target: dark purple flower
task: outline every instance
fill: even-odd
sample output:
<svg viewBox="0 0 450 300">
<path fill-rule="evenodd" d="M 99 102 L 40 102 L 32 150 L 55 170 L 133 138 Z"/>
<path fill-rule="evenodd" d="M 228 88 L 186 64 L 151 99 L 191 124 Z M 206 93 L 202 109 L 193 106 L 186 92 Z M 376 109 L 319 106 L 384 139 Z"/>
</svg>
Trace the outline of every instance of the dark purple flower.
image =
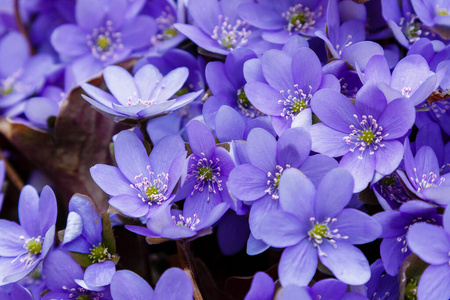
<svg viewBox="0 0 450 300">
<path fill-rule="evenodd" d="M 189 211 L 188 215 L 196 214 L 201 216 L 206 215 L 217 205 L 221 203 L 227 203 L 232 209 L 236 209 L 235 205 L 229 193 L 226 185 L 228 180 L 228 176 L 235 165 L 230 155 L 225 148 L 216 146 L 215 138 L 210 131 L 205 125 L 198 121 L 194 120 L 186 128 L 190 147 L 193 153 L 189 157 L 187 161 L 188 167 L 186 176 L 183 180 L 183 184 L 177 194 L 177 199 L 181 199 L 186 198 L 184 205 L 184 212 Z"/>
<path fill-rule="evenodd" d="M 33 297 L 29 290 L 17 283 L 13 283 L 11 287 L 9 293 L 4 287 L 0 287 L 0 298 L 3 300 L 33 300 Z"/>
<path fill-rule="evenodd" d="M 103 286 L 89 286 L 83 278 L 85 275 L 81 267 L 72 259 L 68 253 L 58 250 L 50 252 L 44 263 L 43 270 L 47 287 L 51 291 L 43 296 L 42 300 L 63 299 L 61 300 L 83 299 L 112 300 L 109 289 L 109 285 Z M 96 275 L 100 278 L 106 274 L 98 273 Z M 112 275 L 108 273 L 107 277 L 111 277 Z"/>
<path fill-rule="evenodd" d="M 260 226 L 260 222 L 269 211 L 279 210 L 279 182 L 286 170 L 292 168 L 297 168 L 307 176 L 316 184 L 321 180 L 326 173 L 337 166 L 337 162 L 329 157 L 322 155 L 308 156 L 311 150 L 311 142 L 309 133 L 303 129 L 299 128 L 292 128 L 284 131 L 277 142 L 274 136 L 265 130 L 260 128 L 255 128 L 249 134 L 247 140 L 246 149 L 249 162 L 238 166 L 230 173 L 230 178 L 228 184 L 231 193 L 239 200 L 251 203 L 249 222 L 253 237 L 257 239 L 261 239 Z"/>
<path fill-rule="evenodd" d="M 161 140 L 153 149 L 148 157 L 145 147 L 139 139 L 134 133 L 126 131 L 122 131 L 117 137 L 114 144 L 115 159 L 118 167 L 99 164 L 91 168 L 91 175 L 96 183 L 108 194 L 113 196 L 109 201 L 110 204 L 125 214 L 131 217 L 139 217 L 148 216 L 157 210 L 165 202 L 170 202 L 173 200 L 172 193 L 175 186 L 180 178 L 186 155 L 184 144 L 180 137 L 175 135 L 169 136 Z"/>
<path fill-rule="evenodd" d="M 176 268 L 170 268 L 163 273 L 157 282 L 154 291 L 145 280 L 135 273 L 128 270 L 122 270 L 117 272 L 114 276 L 111 285 L 111 294 L 114 300 L 193 300 L 193 287 L 190 278 L 183 270 Z"/>
<path fill-rule="evenodd" d="M 448 194 L 450 190 L 450 173 L 442 174 L 436 154 L 430 146 L 422 146 L 417 152 L 415 156 L 413 156 L 408 140 L 405 144 L 404 167 L 405 171 L 399 170 L 397 172 L 408 190 L 415 194 L 418 198 L 430 201 L 438 204 L 442 206 L 447 206 L 449 202 Z"/>
<path fill-rule="evenodd" d="M 174 48 L 186 38 L 184 35 L 180 34 L 174 26 L 175 23 L 184 23 L 186 12 L 183 0 L 176 3 L 171 0 L 154 0 L 152 1 L 147 1 L 142 11 L 143 14 L 147 14 L 154 18 L 157 30 L 151 38 L 151 46 L 150 53 L 162 53 L 171 48 Z"/>
<path fill-rule="evenodd" d="M 398 211 L 391 210 L 379 213 L 374 215 L 374 219 L 378 221 L 382 226 L 383 230 L 380 236 L 383 240 L 380 247 L 380 252 L 384 267 L 387 273 L 392 276 L 397 275 L 400 266 L 406 257 L 411 254 L 411 252 L 407 245 L 406 236 L 410 227 L 414 224 L 420 222 L 441 225 L 441 216 L 437 214 L 437 208 L 423 201 L 413 200 L 402 205 Z"/>
<path fill-rule="evenodd" d="M 381 232 L 381 225 L 369 216 L 360 211 L 353 209 L 343 209 L 349 202 L 353 193 L 354 180 L 351 174 L 343 168 L 337 168 L 327 173 L 316 189 L 313 183 L 299 171 L 293 168 L 286 170 L 280 181 L 280 205 L 282 210 L 272 211 L 266 214 L 260 224 L 260 233 L 263 240 L 271 246 L 282 248 L 286 247 L 281 257 L 278 268 L 280 281 L 284 287 L 293 284 L 303 286 L 309 283 L 316 271 L 318 258 L 340 281 L 348 284 L 357 285 L 366 283 L 370 277 L 370 270 L 369 265 L 363 253 L 352 245 L 367 243 L 377 238 Z"/>
<path fill-rule="evenodd" d="M 55 196 L 51 188 L 47 186 L 43 188 L 40 196 L 32 186 L 27 185 L 22 190 L 19 199 L 19 218 L 21 225 L 11 221 L 0 219 L 0 285 L 20 280 L 33 270 L 45 257 L 54 243 L 55 225 L 57 213 L 57 206 Z"/>
<path fill-rule="evenodd" d="M 363 190 L 372 179 L 376 171 L 384 175 L 392 173 L 399 165 L 403 157 L 403 144 L 397 140 L 405 135 L 414 123 L 415 113 L 413 104 L 407 99 L 401 98 L 388 103 L 383 93 L 375 85 L 367 84 L 361 88 L 356 96 L 355 106 L 345 96 L 332 90 L 326 89 L 318 91 L 314 96 L 311 103 L 313 111 L 323 123 L 313 125 L 310 130 L 312 138 L 312 150 L 317 152 L 335 157 L 343 156 L 339 165 L 350 170 L 355 179 L 355 192 Z"/>
<path fill-rule="evenodd" d="M 4 181 L 5 177 L 5 164 L 4 160 L 0 160 L 0 187 L 3 186 Z M 0 192 L 0 212 L 3 206 L 4 194 Z"/>
<path fill-rule="evenodd" d="M 202 91 L 188 93 L 177 97 L 176 93 L 182 88 L 188 76 L 189 72 L 187 68 L 181 67 L 173 70 L 164 77 L 155 66 L 148 64 L 139 69 L 133 77 L 127 70 L 118 66 L 110 66 L 105 69 L 103 74 L 106 84 L 112 95 L 98 88 L 86 83 L 81 85 L 84 90 L 90 97 L 84 96 L 82 97 L 99 110 L 113 117 L 118 121 L 125 119 L 141 119 L 150 118 L 165 114 L 175 110 L 187 104 L 192 101 L 200 95 Z"/>
<path fill-rule="evenodd" d="M 439 226 L 428 224 L 423 222 L 415 224 L 410 228 L 407 236 L 408 246 L 412 252 L 419 256 L 422 260 L 430 265 L 422 274 L 418 283 L 418 288 L 417 293 L 418 299 L 446 299 L 450 298 L 450 215 L 450 209 L 446 209 L 443 216 L 443 228 Z"/>
<path fill-rule="evenodd" d="M 391 276 L 384 273 L 384 269 L 383 264 L 381 259 L 377 259 L 370 267 L 371 271 L 371 277 L 369 281 L 364 285 L 356 286 L 350 286 L 350 290 L 353 292 L 358 293 L 366 297 L 368 297 L 364 299 L 380 300 L 384 300 L 397 299 L 399 292 L 399 287 L 398 276 Z M 349 298 L 349 300 L 353 298 Z"/>
<path fill-rule="evenodd" d="M 216 61 L 208 63 L 205 70 L 206 81 L 213 95 L 207 99 L 203 107 L 203 115 L 206 123 L 213 129 L 215 129 L 215 116 L 221 106 L 226 105 L 231 107 L 237 111 L 248 120 L 264 115 L 254 107 L 247 97 L 244 90 L 244 86 L 247 82 L 244 77 L 244 63 L 251 59 L 256 58 L 256 54 L 251 49 L 242 48 L 234 51 L 228 55 L 224 63 Z"/>
</svg>

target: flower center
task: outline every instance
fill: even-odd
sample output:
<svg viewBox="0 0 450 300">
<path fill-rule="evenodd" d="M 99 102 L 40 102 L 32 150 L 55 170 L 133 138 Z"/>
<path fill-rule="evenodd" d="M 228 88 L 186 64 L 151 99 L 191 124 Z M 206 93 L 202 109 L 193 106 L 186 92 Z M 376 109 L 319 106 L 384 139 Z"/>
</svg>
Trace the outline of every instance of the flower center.
<svg viewBox="0 0 450 300">
<path fill-rule="evenodd" d="M 70 293 L 69 295 L 69 299 L 84 300 L 98 300 L 103 299 L 104 295 L 104 293 L 100 292 L 86 290 L 85 288 L 79 286 L 76 288 L 70 288 L 70 289 L 63 285 L 62 289 Z"/>
<path fill-rule="evenodd" d="M 90 35 L 87 35 L 87 45 L 91 48 L 91 52 L 93 56 L 102 61 L 106 61 L 108 59 L 117 57 L 116 51 L 124 47 L 121 40 L 121 32 L 115 32 L 111 21 L 107 21 L 105 27 L 95 28 Z"/>
<path fill-rule="evenodd" d="M 362 119 L 361 122 L 356 114 L 352 116 L 359 122 L 360 129 L 356 129 L 355 125 L 351 125 L 348 127 L 352 130 L 349 135 L 343 138 L 346 143 L 351 146 L 350 151 L 353 152 L 357 147 L 361 154 L 357 157 L 360 159 L 364 158 L 362 155 L 367 147 L 371 156 L 375 151 L 384 146 L 381 142 L 384 138 L 388 136 L 388 133 L 382 135 L 383 127 L 378 125 L 377 120 L 370 116 L 362 115 Z"/>
<path fill-rule="evenodd" d="M 448 13 L 447 9 L 439 9 L 438 7 L 436 14 L 439 15 L 449 15 L 449 11 Z"/>
<path fill-rule="evenodd" d="M 308 232 L 309 240 L 313 242 L 313 246 L 317 248 L 319 256 L 327 256 L 320 248 L 320 246 L 323 242 L 325 240 L 332 244 L 335 249 L 337 248 L 336 241 L 335 239 L 348 239 L 348 236 L 342 235 L 338 233 L 338 228 L 330 229 L 330 225 L 331 225 L 338 220 L 335 218 L 327 218 L 321 223 L 317 222 L 313 216 L 310 220 L 312 224 L 312 229 Z"/>
<path fill-rule="evenodd" d="M 284 170 L 289 168 L 291 167 L 288 163 L 284 168 L 279 165 L 276 166 L 276 170 L 274 174 L 271 173 L 273 172 L 268 172 L 267 175 L 268 179 L 267 181 L 267 185 L 269 186 L 265 191 L 267 194 L 272 195 L 272 199 L 276 200 L 279 199 L 279 181 L 282 174 Z"/>
<path fill-rule="evenodd" d="M 264 115 L 264 114 L 254 107 L 250 101 L 247 97 L 243 88 L 242 88 L 237 91 L 237 103 L 238 107 L 243 115 L 248 117 L 253 118 Z"/>
<path fill-rule="evenodd" d="M 41 253 L 42 249 L 42 240 L 40 236 L 37 238 L 32 238 L 25 241 L 24 247 L 29 253 L 33 255 L 37 255 Z"/>
<path fill-rule="evenodd" d="M 410 92 L 412 91 L 411 87 L 403 87 L 401 91 L 402 95 L 406 97 L 406 98 L 410 98 L 412 93 Z"/>
<path fill-rule="evenodd" d="M 365 142 L 369 145 L 371 144 L 375 137 L 374 133 L 373 133 L 371 128 L 363 130 L 360 130 L 360 134 L 359 138 L 360 140 Z"/>
<path fill-rule="evenodd" d="M 378 188 L 381 196 L 386 199 L 390 201 L 397 202 L 395 203 L 401 204 L 409 200 L 409 197 L 406 191 L 397 174 L 393 173 L 384 177 L 383 179 L 376 183 L 376 188 Z"/>
<path fill-rule="evenodd" d="M 200 219 L 198 219 L 198 215 L 196 214 L 194 214 L 192 218 L 190 217 L 186 218 L 181 214 L 178 215 L 178 221 L 175 216 L 172 216 L 172 219 L 175 225 L 178 226 L 187 228 L 193 231 L 195 230 L 197 225 L 200 223 Z"/>
<path fill-rule="evenodd" d="M 434 36 L 434 34 L 423 26 L 419 19 L 416 15 L 407 12 L 406 17 L 407 18 L 403 17 L 401 18 L 399 24 L 405 36 L 411 44 L 415 42 L 421 38 L 419 37 L 427 36 L 429 35 Z"/>
<path fill-rule="evenodd" d="M 282 17 L 287 21 L 286 30 L 292 34 L 296 34 L 300 32 L 305 32 L 309 30 L 313 30 L 316 22 L 316 18 L 321 16 L 323 7 L 320 5 L 318 13 L 311 11 L 309 7 L 304 7 L 301 3 L 291 7 L 286 12 L 282 13 Z"/>
<path fill-rule="evenodd" d="M 201 153 L 201 157 L 194 154 L 190 158 L 193 162 L 190 166 L 190 170 L 187 178 L 195 176 L 196 182 L 194 186 L 194 189 L 191 193 L 192 196 L 196 190 L 202 193 L 204 189 L 207 188 L 209 193 L 216 193 L 218 189 L 218 191 L 223 191 L 222 181 L 220 178 L 221 174 L 220 159 L 216 157 L 215 160 L 206 158 L 204 153 Z M 209 201 L 209 195 L 207 200 Z"/>
<path fill-rule="evenodd" d="M 433 172 L 426 174 L 419 175 L 416 168 L 413 169 L 414 173 L 414 177 L 412 176 L 411 175 L 410 180 L 416 185 L 417 189 L 417 191 L 421 191 L 428 188 L 433 187 L 439 186 L 441 184 L 445 181 L 445 178 L 443 177 L 438 178 L 439 175 Z"/>
<path fill-rule="evenodd" d="M 142 173 L 136 176 L 135 177 L 136 184 L 130 184 L 130 186 L 138 191 L 138 196 L 142 201 L 147 203 L 150 205 L 157 204 L 159 205 L 169 198 L 167 196 L 168 188 L 169 174 L 163 173 L 158 174 L 155 176 L 154 172 L 152 172 L 150 167 L 148 164 L 147 168 L 149 177 L 145 177 Z"/>
<path fill-rule="evenodd" d="M 104 262 L 111 259 L 112 257 L 112 255 L 108 252 L 108 248 L 107 248 L 102 244 L 100 242 L 98 246 L 94 246 L 90 249 L 90 253 L 88 256 L 91 260 L 92 263 L 99 263 Z"/>
<path fill-rule="evenodd" d="M 178 32 L 173 25 L 176 21 L 176 17 L 173 15 L 172 10 L 170 6 L 166 6 L 164 11 L 161 14 L 161 15 L 156 18 L 156 21 L 159 31 L 160 32 L 151 38 L 151 44 L 156 45 L 163 41 L 168 40 L 178 35 Z"/>
<path fill-rule="evenodd" d="M 278 104 L 280 104 L 284 106 L 281 116 L 287 119 L 291 118 L 294 119 L 300 112 L 309 107 L 309 104 L 312 97 L 311 90 L 312 92 L 312 88 L 310 85 L 309 88 L 310 90 L 307 95 L 303 90 L 298 88 L 298 84 L 294 84 L 295 91 L 289 90 L 285 91 L 281 89 L 280 94 L 285 98 L 281 100 L 278 100 Z"/>
<path fill-rule="evenodd" d="M 23 241 L 24 241 L 23 247 L 26 251 L 18 255 L 15 259 L 10 262 L 13 263 L 18 260 L 22 263 L 24 263 L 23 269 L 27 268 L 34 263 L 36 258 L 38 258 L 42 251 L 42 247 L 44 239 L 40 235 L 36 238 L 30 238 L 26 239 L 23 235 L 18 238 Z"/>
<path fill-rule="evenodd" d="M 219 23 L 220 25 L 216 25 L 211 36 L 215 40 L 219 43 L 219 45 L 231 51 L 246 45 L 248 41 L 247 37 L 248 38 L 251 34 L 251 30 L 248 30 L 249 26 L 244 20 L 237 19 L 234 25 L 230 24 L 228 17 L 223 17 L 223 15 L 219 15 Z"/>
<path fill-rule="evenodd" d="M 200 180 L 207 181 L 211 180 L 212 174 L 212 169 L 209 167 L 205 166 L 198 169 L 198 174 L 197 176 Z"/>
<path fill-rule="evenodd" d="M 5 86 L 7 87 L 2 87 L 1 90 L 1 94 L 2 96 L 6 96 L 12 93 L 14 90 L 12 86 Z"/>
</svg>

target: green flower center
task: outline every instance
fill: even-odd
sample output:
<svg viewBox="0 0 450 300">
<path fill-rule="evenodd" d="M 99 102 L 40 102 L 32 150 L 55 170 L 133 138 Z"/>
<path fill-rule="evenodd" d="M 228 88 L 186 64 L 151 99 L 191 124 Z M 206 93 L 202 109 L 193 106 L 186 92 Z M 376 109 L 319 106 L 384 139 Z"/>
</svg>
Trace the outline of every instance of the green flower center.
<svg viewBox="0 0 450 300">
<path fill-rule="evenodd" d="M 102 50 L 106 50 L 109 47 L 110 43 L 110 39 L 107 37 L 103 35 L 100 35 L 97 40 L 97 46 L 101 48 Z"/>
<path fill-rule="evenodd" d="M 14 91 L 12 86 L 10 86 L 6 88 L 2 88 L 1 91 L 2 96 L 6 96 L 10 94 Z"/>
<path fill-rule="evenodd" d="M 210 167 L 204 166 L 198 169 L 198 178 L 202 179 L 203 181 L 207 181 L 211 180 L 212 176 L 212 169 Z"/>
<path fill-rule="evenodd" d="M 88 256 L 91 260 L 92 263 L 103 262 L 108 260 L 112 258 L 111 254 L 108 252 L 108 248 L 107 248 L 103 245 L 101 243 L 97 246 L 92 246 L 94 247 L 90 249 L 90 253 Z"/>
<path fill-rule="evenodd" d="M 238 103 L 242 105 L 244 108 L 248 108 L 252 105 L 248 98 L 247 97 L 243 89 L 240 89 L 238 92 Z"/>
<path fill-rule="evenodd" d="M 159 194 L 159 189 L 158 187 L 153 185 L 154 186 L 151 186 L 147 187 L 145 192 L 147 197 L 147 198 L 152 199 L 155 197 L 153 196 L 158 196 Z"/>
<path fill-rule="evenodd" d="M 405 299 L 410 300 L 416 300 L 417 298 L 417 280 L 413 279 L 411 279 L 407 284 L 405 290 Z"/>
<path fill-rule="evenodd" d="M 372 129 L 367 129 L 363 130 L 360 130 L 360 133 L 359 140 L 363 141 L 367 144 L 370 145 L 373 141 L 375 137 L 374 132 L 373 134 Z"/>
<path fill-rule="evenodd" d="M 322 224 L 316 223 L 313 228 L 308 233 L 308 234 L 316 239 L 320 237 L 321 239 L 325 238 L 328 228 L 325 224 Z"/>
<path fill-rule="evenodd" d="M 174 37 L 178 35 L 178 31 L 173 27 L 172 26 L 164 30 L 163 35 L 164 33 L 164 38 L 167 40 Z"/>
<path fill-rule="evenodd" d="M 307 108 L 307 105 L 305 101 L 301 100 L 299 100 L 294 103 L 291 108 L 293 113 L 299 113 L 303 110 Z"/>
<path fill-rule="evenodd" d="M 80 295 L 75 299 L 80 300 L 91 300 L 91 298 L 87 295 Z"/>
<path fill-rule="evenodd" d="M 439 15 L 449 15 L 449 12 L 445 9 L 439 9 L 436 14 Z"/>
<path fill-rule="evenodd" d="M 27 241 L 24 246 L 27 251 L 31 254 L 36 255 L 40 254 L 42 250 L 42 241 L 39 236 L 38 238 L 32 238 Z"/>
<path fill-rule="evenodd" d="M 291 16 L 290 23 L 294 26 L 298 25 L 298 21 L 300 24 L 304 24 L 306 19 L 304 14 L 302 13 L 297 13 L 299 14 L 294 14 Z"/>
</svg>

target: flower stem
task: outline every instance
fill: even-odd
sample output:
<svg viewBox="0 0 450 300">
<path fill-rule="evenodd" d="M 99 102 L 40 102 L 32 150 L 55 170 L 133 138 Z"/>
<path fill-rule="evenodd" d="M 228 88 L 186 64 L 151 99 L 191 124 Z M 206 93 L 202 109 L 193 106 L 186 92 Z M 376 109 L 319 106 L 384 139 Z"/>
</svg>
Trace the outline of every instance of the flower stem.
<svg viewBox="0 0 450 300">
<path fill-rule="evenodd" d="M 19 191 L 21 191 L 24 186 L 24 183 L 18 174 L 13 167 L 9 162 L 2 154 L 1 149 L 0 150 L 0 160 L 3 160 L 5 164 L 6 173 L 9 178 L 14 185 L 17 189 Z"/>
<path fill-rule="evenodd" d="M 35 54 L 31 43 L 30 38 L 22 21 L 20 15 L 19 0 L 14 0 L 14 14 L 17 25 L 20 32 L 21 33 L 23 34 L 26 39 L 29 49 L 31 55 Z"/>
<path fill-rule="evenodd" d="M 198 278 L 194 258 L 190 249 L 190 243 L 185 241 L 177 241 L 177 247 L 179 259 L 181 266 L 190 278 L 193 285 L 194 295 L 194 300 L 203 300 L 200 290 L 197 284 L 197 280 Z"/>
</svg>

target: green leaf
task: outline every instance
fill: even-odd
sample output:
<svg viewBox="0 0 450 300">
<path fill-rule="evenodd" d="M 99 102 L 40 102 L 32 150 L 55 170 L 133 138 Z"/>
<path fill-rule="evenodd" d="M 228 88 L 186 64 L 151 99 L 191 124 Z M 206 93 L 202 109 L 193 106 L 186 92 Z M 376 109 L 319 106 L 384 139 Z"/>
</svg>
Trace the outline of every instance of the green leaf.
<svg viewBox="0 0 450 300">
<path fill-rule="evenodd" d="M 417 284 L 421 276 L 424 271 L 429 265 L 421 260 L 417 255 L 411 253 L 404 261 L 400 267 L 398 275 L 399 279 L 399 299 L 414 300 L 417 298 L 414 294 L 414 287 L 417 287 Z"/>
<path fill-rule="evenodd" d="M 109 213 L 106 213 L 102 215 L 102 228 L 103 226 L 102 237 L 103 244 L 107 249 L 108 247 L 108 252 L 112 254 L 116 254 L 116 247 L 115 240 L 111 224 Z"/>
</svg>

